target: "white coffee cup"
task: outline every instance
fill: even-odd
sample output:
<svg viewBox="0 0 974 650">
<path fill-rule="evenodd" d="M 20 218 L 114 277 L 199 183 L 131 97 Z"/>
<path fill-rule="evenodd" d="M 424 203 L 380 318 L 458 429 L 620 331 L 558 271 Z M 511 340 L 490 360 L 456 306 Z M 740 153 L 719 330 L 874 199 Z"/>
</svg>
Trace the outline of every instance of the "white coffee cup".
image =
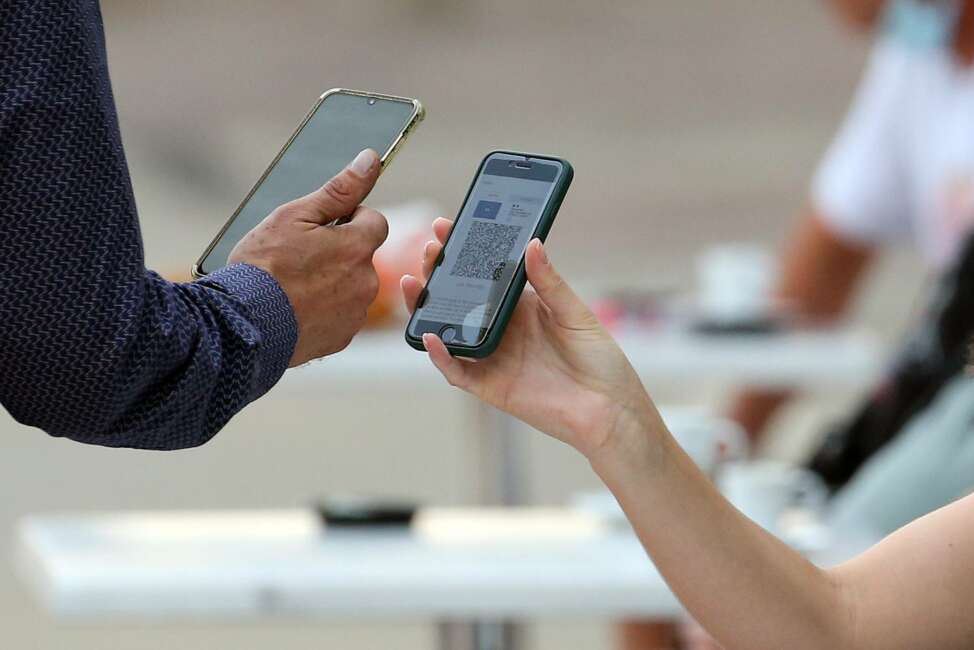
<svg viewBox="0 0 974 650">
<path fill-rule="evenodd" d="M 738 424 L 725 418 L 719 418 L 697 409 L 674 409 L 661 409 L 661 414 L 668 429 L 679 444 L 704 473 L 713 477 L 721 463 L 746 458 L 749 445 L 747 435 Z"/>
<path fill-rule="evenodd" d="M 698 281 L 698 308 L 701 316 L 710 320 L 720 322 L 739 322 L 767 317 L 772 309 L 771 300 L 776 264 L 774 257 L 768 250 L 756 244 L 746 243 L 728 243 L 707 248 L 697 258 L 696 266 Z"/>
<path fill-rule="evenodd" d="M 756 461 L 727 463 L 721 468 L 717 483 L 726 498 L 744 514 L 769 531 L 776 534 L 780 534 L 782 516 L 797 508 L 819 514 L 824 506 L 827 496 L 826 486 L 816 474 L 804 468 L 769 460 Z"/>
</svg>

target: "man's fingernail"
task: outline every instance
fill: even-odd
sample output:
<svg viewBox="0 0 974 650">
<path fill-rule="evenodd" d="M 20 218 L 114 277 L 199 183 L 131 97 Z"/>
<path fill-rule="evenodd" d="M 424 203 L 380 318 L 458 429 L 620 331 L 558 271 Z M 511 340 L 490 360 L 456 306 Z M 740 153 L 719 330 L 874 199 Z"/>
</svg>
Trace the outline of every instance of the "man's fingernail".
<svg viewBox="0 0 974 650">
<path fill-rule="evenodd" d="M 546 252 L 544 247 L 540 240 L 535 240 L 539 243 L 537 245 L 541 258 L 542 262 L 545 264 L 549 264 L 549 259 Z"/>
<path fill-rule="evenodd" d="M 366 149 L 359 153 L 352 162 L 349 167 L 357 176 L 367 176 L 377 161 L 377 154 L 372 149 Z"/>
</svg>

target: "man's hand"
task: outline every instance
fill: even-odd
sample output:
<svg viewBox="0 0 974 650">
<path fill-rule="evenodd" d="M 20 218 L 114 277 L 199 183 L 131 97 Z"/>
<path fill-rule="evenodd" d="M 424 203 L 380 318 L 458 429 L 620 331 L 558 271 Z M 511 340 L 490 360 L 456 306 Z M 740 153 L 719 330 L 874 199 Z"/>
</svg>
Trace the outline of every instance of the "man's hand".
<svg viewBox="0 0 974 650">
<path fill-rule="evenodd" d="M 364 150 L 345 169 L 313 193 L 280 206 L 238 243 L 229 256 L 229 263 L 247 263 L 263 269 L 271 274 L 287 294 L 298 324 L 299 338 L 289 365 L 293 366 L 343 350 L 365 322 L 366 312 L 378 291 L 378 278 L 372 262 L 373 254 L 386 238 L 389 228 L 383 215 L 360 204 L 374 186 L 380 171 L 379 158 L 373 150 Z M 350 218 L 345 224 L 333 225 L 336 220 Z"/>
</svg>

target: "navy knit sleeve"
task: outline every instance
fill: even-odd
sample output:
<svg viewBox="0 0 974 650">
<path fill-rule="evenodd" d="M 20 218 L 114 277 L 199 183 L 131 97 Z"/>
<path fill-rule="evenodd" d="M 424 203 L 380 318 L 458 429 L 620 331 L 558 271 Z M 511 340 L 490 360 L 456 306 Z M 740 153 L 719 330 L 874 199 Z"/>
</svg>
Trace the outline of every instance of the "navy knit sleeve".
<svg viewBox="0 0 974 650">
<path fill-rule="evenodd" d="M 283 374 L 297 340 L 297 326 L 287 296 L 268 273 L 248 265 L 231 266 L 195 283 L 174 284 L 145 269 L 141 237 L 108 76 L 101 16 L 96 0 L 3 0 L 0 4 L 0 402 L 18 420 L 54 435 L 105 446 L 168 449 L 196 446 L 209 440 L 236 412 L 268 390 Z"/>
</svg>

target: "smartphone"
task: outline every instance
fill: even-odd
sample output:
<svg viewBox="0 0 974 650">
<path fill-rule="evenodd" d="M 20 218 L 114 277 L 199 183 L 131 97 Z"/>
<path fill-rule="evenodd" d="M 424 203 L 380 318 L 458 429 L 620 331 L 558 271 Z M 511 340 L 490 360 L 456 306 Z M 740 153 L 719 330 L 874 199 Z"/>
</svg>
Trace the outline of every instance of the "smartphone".
<svg viewBox="0 0 974 650">
<path fill-rule="evenodd" d="M 525 284 L 524 256 L 527 245 L 534 237 L 545 239 L 573 178 L 573 170 L 568 161 L 556 157 L 501 151 L 496 151 L 487 155 L 480 164 L 450 234 L 406 329 L 406 340 L 414 349 L 425 350 L 421 337 L 426 333 L 436 333 L 453 355 L 479 358 L 486 357 L 496 349 Z"/>
<path fill-rule="evenodd" d="M 344 89 L 333 89 L 323 93 L 227 222 L 208 246 L 193 268 L 194 277 L 201 277 L 227 265 L 229 254 L 242 237 L 279 206 L 316 190 L 341 170 L 362 150 L 370 148 L 378 152 L 384 169 L 426 112 L 418 100 L 382 94 Z"/>
</svg>

